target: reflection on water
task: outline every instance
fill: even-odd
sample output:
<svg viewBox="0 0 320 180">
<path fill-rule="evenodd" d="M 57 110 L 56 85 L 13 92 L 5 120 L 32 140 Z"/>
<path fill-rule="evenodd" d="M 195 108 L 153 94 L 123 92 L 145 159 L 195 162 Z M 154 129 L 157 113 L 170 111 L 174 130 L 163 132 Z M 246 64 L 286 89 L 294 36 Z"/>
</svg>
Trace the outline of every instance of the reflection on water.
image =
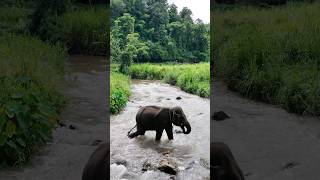
<svg viewBox="0 0 320 180">
<path fill-rule="evenodd" d="M 209 171 L 208 167 L 204 166 L 202 162 L 209 163 L 210 156 L 209 152 L 210 136 L 210 120 L 209 99 L 200 98 L 200 97 L 186 93 L 175 87 L 155 81 L 142 81 L 134 80 L 132 84 L 132 95 L 128 104 L 122 113 L 111 117 L 111 163 L 122 161 L 126 162 L 126 172 L 120 176 L 125 179 L 169 179 L 170 176 L 159 171 L 152 171 L 142 172 L 143 163 L 147 162 L 155 166 L 158 166 L 160 160 L 164 157 L 163 153 L 169 151 L 178 165 L 179 171 L 176 179 L 191 180 L 203 179 L 209 177 Z M 160 142 L 155 142 L 155 131 L 147 131 L 145 136 L 140 136 L 134 139 L 127 138 L 127 133 L 135 124 L 135 116 L 139 108 L 147 105 L 155 105 L 168 107 L 181 106 L 185 113 L 191 125 L 192 129 L 191 133 L 187 135 L 174 133 L 174 141 L 169 141 L 165 132 L 163 134 Z M 111 168 L 112 175 L 111 179 L 118 179 L 119 175 L 115 175 L 115 171 L 120 168 L 114 164 Z M 180 127 L 174 126 L 174 129 L 181 130 Z M 178 96 L 182 98 L 181 100 L 175 100 Z"/>
</svg>

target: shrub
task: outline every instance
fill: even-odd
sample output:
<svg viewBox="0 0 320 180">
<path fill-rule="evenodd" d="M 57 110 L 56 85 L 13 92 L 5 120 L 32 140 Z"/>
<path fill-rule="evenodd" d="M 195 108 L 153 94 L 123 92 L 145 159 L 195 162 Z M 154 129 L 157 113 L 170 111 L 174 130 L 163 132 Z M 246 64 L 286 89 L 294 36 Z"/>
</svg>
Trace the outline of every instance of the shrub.
<svg viewBox="0 0 320 180">
<path fill-rule="evenodd" d="M 127 76 L 117 72 L 111 71 L 110 82 L 110 111 L 112 114 L 119 113 L 125 106 L 127 102 L 130 95 L 130 78 Z"/>
<path fill-rule="evenodd" d="M 35 147 L 49 139 L 54 125 L 59 119 L 58 113 L 64 102 L 64 99 L 59 89 L 63 86 L 63 82 L 65 51 L 57 46 L 52 46 L 34 38 L 9 35 L 0 38 L 0 132 L 0 164 L 4 163 L 10 165 L 19 164 L 27 160 L 30 156 Z"/>
</svg>

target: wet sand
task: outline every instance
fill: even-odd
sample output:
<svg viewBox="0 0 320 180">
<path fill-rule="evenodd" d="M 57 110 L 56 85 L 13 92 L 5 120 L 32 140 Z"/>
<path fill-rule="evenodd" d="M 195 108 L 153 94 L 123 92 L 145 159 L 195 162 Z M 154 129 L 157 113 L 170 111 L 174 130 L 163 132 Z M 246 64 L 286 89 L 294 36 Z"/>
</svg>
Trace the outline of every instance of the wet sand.
<svg viewBox="0 0 320 180">
<path fill-rule="evenodd" d="M 222 110 L 232 117 L 224 121 L 219 122 L 211 120 L 211 141 L 223 141 L 229 145 L 246 177 L 247 180 L 316 180 L 320 179 L 320 138 L 320 119 L 298 116 L 287 112 L 276 106 L 260 103 L 242 98 L 237 94 L 228 90 L 223 84 L 219 82 L 214 83 L 211 113 Z"/>
<path fill-rule="evenodd" d="M 111 167 L 111 179 L 114 180 L 120 177 L 126 179 L 142 179 L 149 180 L 153 179 L 162 180 L 168 180 L 170 176 L 162 172 L 155 170 L 150 170 L 146 172 L 142 172 L 143 164 L 147 162 L 154 166 L 158 166 L 160 160 L 164 158 L 163 152 L 169 151 L 171 156 L 178 165 L 179 170 L 176 180 L 202 180 L 209 177 L 209 169 L 203 165 L 210 162 L 210 153 L 209 149 L 210 137 L 210 129 L 209 125 L 210 121 L 210 100 L 205 98 L 183 92 L 179 88 L 162 83 L 158 81 L 139 81 L 135 80 L 132 84 L 132 94 L 126 108 L 119 115 L 111 116 L 110 121 L 111 125 L 110 129 L 111 133 L 110 142 L 111 151 L 110 153 L 112 166 Z M 135 117 L 140 106 L 155 105 L 167 107 L 181 106 L 192 128 L 191 133 L 187 135 L 178 133 L 174 133 L 174 140 L 170 142 L 164 130 L 160 143 L 155 143 L 155 131 L 147 131 L 145 135 L 132 139 L 127 138 L 127 132 L 136 124 Z M 116 162 L 126 162 L 126 167 L 117 167 Z M 181 127 L 174 126 L 174 130 L 181 130 Z M 178 96 L 182 98 L 180 101 L 176 99 Z"/>
<path fill-rule="evenodd" d="M 61 114 L 61 122 L 65 124 L 65 127 L 57 127 L 53 134 L 53 140 L 44 147 L 41 148 L 39 152 L 33 155 L 31 161 L 22 167 L 12 168 L 0 171 L 0 180 L 80 180 L 84 166 L 91 154 L 97 147 L 93 145 L 96 140 L 107 141 L 107 135 L 109 132 L 107 126 L 107 87 L 107 71 L 106 73 L 107 61 L 102 57 L 72 56 L 67 63 L 67 67 L 70 73 L 66 77 L 68 85 L 65 93 L 69 101 L 66 107 Z M 75 129 L 69 129 L 69 125 L 75 126 Z"/>
</svg>

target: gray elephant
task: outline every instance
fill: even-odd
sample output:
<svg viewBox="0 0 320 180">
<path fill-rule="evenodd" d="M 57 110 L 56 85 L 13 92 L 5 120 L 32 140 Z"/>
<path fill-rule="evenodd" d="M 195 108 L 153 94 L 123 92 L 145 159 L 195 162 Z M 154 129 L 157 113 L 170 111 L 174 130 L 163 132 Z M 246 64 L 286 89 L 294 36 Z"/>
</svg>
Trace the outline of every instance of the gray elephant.
<svg viewBox="0 0 320 180">
<path fill-rule="evenodd" d="M 178 126 L 180 126 L 184 134 L 189 134 L 191 131 L 191 127 L 181 107 L 175 107 L 171 108 L 155 106 L 145 106 L 140 108 L 136 116 L 136 123 L 137 131 L 133 133 L 128 132 L 128 136 L 129 138 L 133 138 L 140 135 L 144 135 L 146 131 L 151 130 L 155 130 L 156 132 L 156 139 L 158 142 L 161 138 L 164 129 L 166 132 L 169 140 L 173 140 L 173 128 L 172 124 Z"/>
<path fill-rule="evenodd" d="M 100 145 L 99 146 L 95 151 L 94 151 L 83 169 L 82 180 L 105 180 L 109 178 L 110 171 L 109 166 L 110 168 L 110 150 L 109 143 L 104 143 Z"/>
<path fill-rule="evenodd" d="M 236 161 L 230 149 L 225 143 L 219 142 L 212 142 L 210 146 L 210 162 L 211 166 L 212 178 L 215 180 L 245 180 L 243 173 Z"/>
</svg>

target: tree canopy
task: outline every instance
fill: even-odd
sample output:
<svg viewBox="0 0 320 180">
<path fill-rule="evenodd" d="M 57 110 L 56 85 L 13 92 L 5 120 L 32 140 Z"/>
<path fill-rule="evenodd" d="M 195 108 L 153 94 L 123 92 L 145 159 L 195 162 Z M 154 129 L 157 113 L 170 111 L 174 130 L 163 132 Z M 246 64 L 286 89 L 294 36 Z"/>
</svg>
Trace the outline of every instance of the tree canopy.
<svg viewBox="0 0 320 180">
<path fill-rule="evenodd" d="M 112 24 L 111 31 L 111 57 L 113 61 L 117 61 L 121 60 L 121 57 L 129 57 L 135 62 L 168 62 L 172 61 L 179 62 L 194 62 L 207 61 L 209 58 L 209 25 L 204 23 L 199 19 L 193 22 L 192 15 L 192 11 L 185 6 L 179 13 L 176 5 L 172 4 L 168 4 L 167 0 L 113 0 L 111 3 L 112 12 L 111 19 Z M 127 51 L 124 56 L 120 55 L 125 51 Z"/>
</svg>

